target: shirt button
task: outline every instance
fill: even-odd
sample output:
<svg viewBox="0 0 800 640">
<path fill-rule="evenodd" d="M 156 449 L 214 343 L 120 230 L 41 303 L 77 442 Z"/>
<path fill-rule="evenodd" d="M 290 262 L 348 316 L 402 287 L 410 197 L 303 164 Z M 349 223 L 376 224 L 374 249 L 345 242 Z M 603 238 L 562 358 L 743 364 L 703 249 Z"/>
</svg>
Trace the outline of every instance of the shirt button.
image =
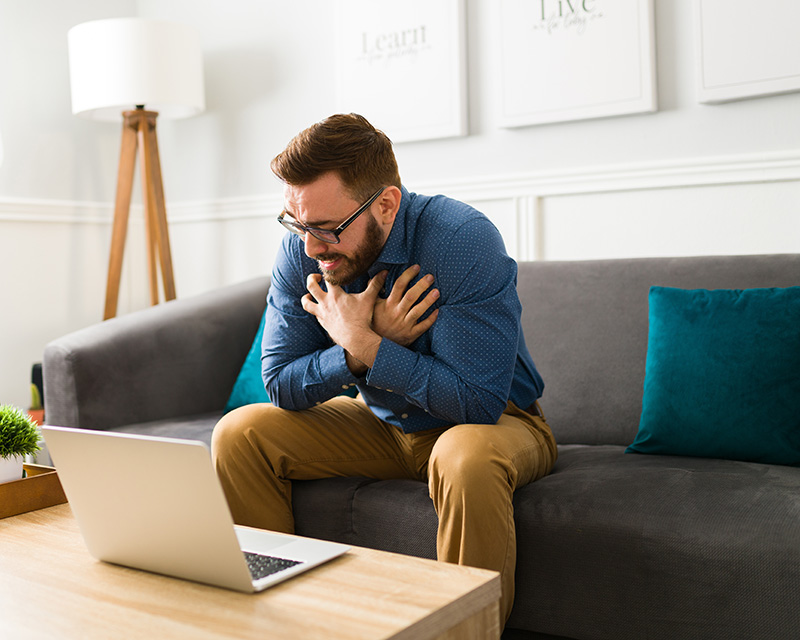
<svg viewBox="0 0 800 640">
<path fill-rule="evenodd" d="M 342 387 L 342 389 L 347 390 L 349 387 L 349 385 L 345 384 L 343 384 Z"/>
<path fill-rule="evenodd" d="M 406 419 L 408 418 L 408 414 L 407 413 L 404 413 L 401 415 L 401 419 Z"/>
<path fill-rule="evenodd" d="M 389 393 L 393 393 L 393 390 L 391 389 L 387 389 L 385 390 Z"/>
</svg>

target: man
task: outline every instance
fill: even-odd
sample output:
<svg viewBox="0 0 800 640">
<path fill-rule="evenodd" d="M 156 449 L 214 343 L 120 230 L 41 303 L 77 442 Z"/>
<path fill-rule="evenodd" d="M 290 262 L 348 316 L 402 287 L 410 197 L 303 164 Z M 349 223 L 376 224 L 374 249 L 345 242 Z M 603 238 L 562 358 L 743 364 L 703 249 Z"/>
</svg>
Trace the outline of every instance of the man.
<svg viewBox="0 0 800 640">
<path fill-rule="evenodd" d="M 273 171 L 285 184 L 285 208 L 278 220 L 293 233 L 285 235 L 274 267 L 262 344 L 262 374 L 272 404 L 248 405 L 226 415 L 215 428 L 212 447 L 216 467 L 236 523 L 293 533 L 290 480 L 339 476 L 364 476 L 378 479 L 413 478 L 426 481 L 439 519 L 437 550 L 439 560 L 498 570 L 502 573 L 501 628 L 512 609 L 516 550 L 512 502 L 514 489 L 549 473 L 557 457 L 555 441 L 536 404 L 544 386 L 526 347 L 520 325 L 521 307 L 516 290 L 516 264 L 506 253 L 499 232 L 483 214 L 456 200 L 412 194 L 402 186 L 390 140 L 359 115 L 335 115 L 298 134 L 272 162 Z M 359 399 L 340 395 L 356 386 Z"/>
</svg>

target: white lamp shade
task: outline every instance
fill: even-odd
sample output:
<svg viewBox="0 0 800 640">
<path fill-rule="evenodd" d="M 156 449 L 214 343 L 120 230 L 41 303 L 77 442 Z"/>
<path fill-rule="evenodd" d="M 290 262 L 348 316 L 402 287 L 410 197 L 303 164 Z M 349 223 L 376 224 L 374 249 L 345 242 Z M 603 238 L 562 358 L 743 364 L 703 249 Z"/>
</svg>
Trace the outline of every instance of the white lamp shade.
<svg viewBox="0 0 800 640">
<path fill-rule="evenodd" d="M 98 120 L 119 121 L 124 110 L 132 110 L 139 104 L 168 118 L 185 118 L 201 113 L 205 108 L 202 55 L 199 34 L 187 25 L 136 18 L 119 18 L 93 21 L 77 25 L 69 30 L 68 39 L 72 108 L 74 114 Z"/>
</svg>

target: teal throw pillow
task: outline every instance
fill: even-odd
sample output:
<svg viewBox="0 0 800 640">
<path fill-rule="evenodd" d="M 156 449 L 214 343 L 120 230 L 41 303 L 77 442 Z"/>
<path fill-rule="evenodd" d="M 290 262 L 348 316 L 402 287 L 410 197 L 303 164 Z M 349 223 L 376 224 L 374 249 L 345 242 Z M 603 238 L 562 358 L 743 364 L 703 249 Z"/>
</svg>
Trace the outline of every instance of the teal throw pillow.
<svg viewBox="0 0 800 640">
<path fill-rule="evenodd" d="M 261 367 L 261 344 L 265 323 L 266 310 L 262 317 L 252 344 L 245 359 L 224 410 L 225 413 L 242 406 L 249 404 L 270 402 L 263 383 Z"/>
<path fill-rule="evenodd" d="M 638 434 L 626 452 L 720 458 L 776 464 L 800 466 L 800 291 L 799 287 L 734 290 L 685 290 L 662 287 L 651 287 L 649 298 L 649 334 L 642 410 Z"/>
</svg>

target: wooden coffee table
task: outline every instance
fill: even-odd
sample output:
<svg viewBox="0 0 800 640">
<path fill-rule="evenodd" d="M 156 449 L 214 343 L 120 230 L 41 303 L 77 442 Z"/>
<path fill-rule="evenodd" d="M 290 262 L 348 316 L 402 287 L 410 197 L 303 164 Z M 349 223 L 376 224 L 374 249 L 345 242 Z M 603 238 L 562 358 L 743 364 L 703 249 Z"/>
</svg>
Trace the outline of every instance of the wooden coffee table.
<svg viewBox="0 0 800 640">
<path fill-rule="evenodd" d="M 499 573 L 356 547 L 338 559 L 253 596 L 98 562 L 88 554 L 68 503 L 0 520 L 0 626 L 3 637 L 19 639 L 36 638 L 190 638 L 194 639 L 263 638 L 302 640 L 377 639 L 499 639 Z"/>
</svg>

